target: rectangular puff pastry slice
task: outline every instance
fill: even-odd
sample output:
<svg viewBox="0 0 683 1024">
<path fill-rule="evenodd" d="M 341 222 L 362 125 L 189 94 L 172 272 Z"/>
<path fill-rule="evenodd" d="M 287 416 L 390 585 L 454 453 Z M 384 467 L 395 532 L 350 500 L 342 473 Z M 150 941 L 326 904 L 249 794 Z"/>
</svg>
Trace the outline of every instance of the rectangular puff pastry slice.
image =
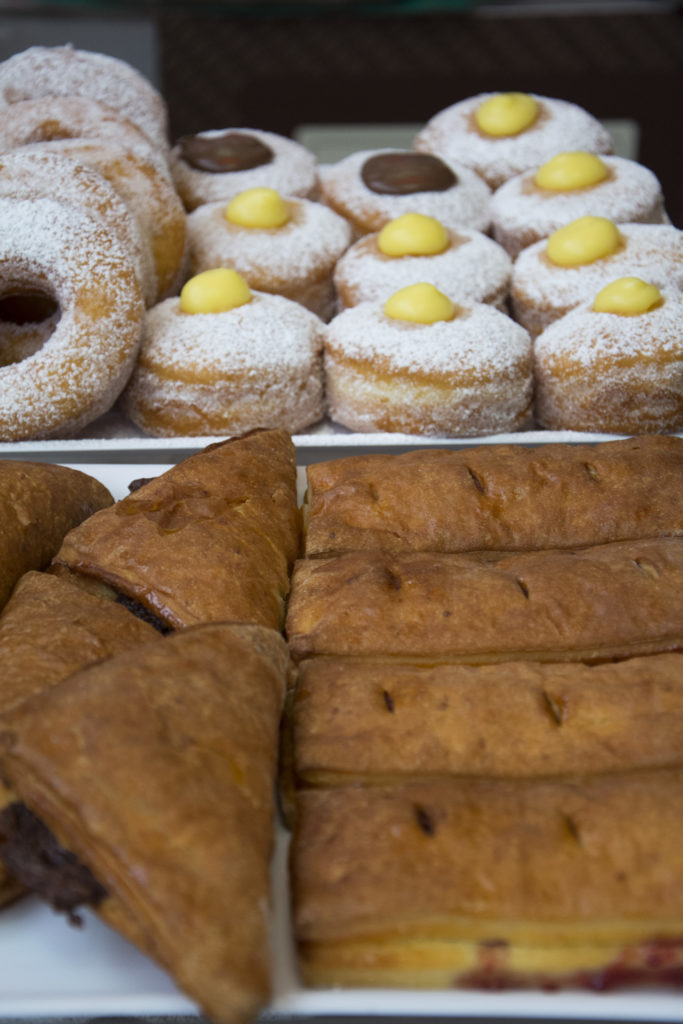
<svg viewBox="0 0 683 1024">
<path fill-rule="evenodd" d="M 21 801 L 2 813 L 3 857 L 11 862 L 17 848 L 46 840 L 36 822 L 48 830 L 46 835 L 75 857 L 84 874 L 44 871 L 39 885 L 58 906 L 71 912 L 82 899 L 90 900 L 101 917 L 169 971 L 179 985 L 216 1024 L 249 1021 L 269 999 L 269 865 L 274 839 L 274 793 L 278 729 L 289 657 L 281 635 L 263 626 L 216 624 L 190 628 L 156 640 L 76 674 L 0 716 L 0 768 Z"/>
<path fill-rule="evenodd" d="M 99 481 L 85 473 L 65 466 L 44 463 L 4 460 L 0 464 L 0 609 L 5 605 L 17 580 L 27 571 L 45 569 L 59 548 L 65 535 L 89 516 L 113 503 L 112 495 Z"/>
<path fill-rule="evenodd" d="M 512 662 L 495 665 L 446 664 L 429 666 L 335 658 L 312 658 L 301 664 L 288 715 L 294 775 L 298 787 L 331 787 L 359 783 L 370 785 L 444 777 L 532 778 L 622 772 L 634 769 L 683 765 L 683 653 L 669 653 L 601 664 Z"/>
<path fill-rule="evenodd" d="M 574 781 L 526 783 L 476 780 L 376 788 L 352 787 L 301 792 L 291 854 L 294 925 L 302 977 L 308 985 L 428 987 L 587 987 L 598 990 L 638 982 L 682 986 L 683 973 L 683 770 L 665 770 Z"/>
<path fill-rule="evenodd" d="M 208 621 L 241 620 L 281 628 L 290 568 L 300 546 L 300 514 L 297 501 L 295 452 L 291 437 L 283 430 L 258 430 L 209 447 L 189 457 L 159 477 L 144 484 L 109 509 L 69 533 L 53 564 L 96 579 L 144 606 L 170 628 L 180 628 Z"/>
<path fill-rule="evenodd" d="M 462 450 L 425 449 L 398 455 L 368 454 L 310 465 L 307 470 L 308 487 L 304 508 L 306 530 L 305 549 L 307 557 L 327 557 L 353 550 L 377 548 L 394 553 L 416 551 L 509 551 L 544 548 L 589 546 L 625 539 L 683 533 L 683 437 L 654 435 L 588 445 L 549 444 L 529 448 L 518 445 L 484 445 Z"/>
<path fill-rule="evenodd" d="M 514 660 L 553 661 L 595 661 L 682 649 L 683 645 L 683 537 L 618 542 L 580 550 L 551 550 L 508 555 L 492 561 L 469 555 L 431 553 L 392 555 L 377 551 L 356 552 L 334 558 L 299 560 L 295 566 L 287 618 L 287 634 L 295 660 L 315 655 L 408 658 L 415 661 L 443 660 L 482 663 Z"/>
</svg>

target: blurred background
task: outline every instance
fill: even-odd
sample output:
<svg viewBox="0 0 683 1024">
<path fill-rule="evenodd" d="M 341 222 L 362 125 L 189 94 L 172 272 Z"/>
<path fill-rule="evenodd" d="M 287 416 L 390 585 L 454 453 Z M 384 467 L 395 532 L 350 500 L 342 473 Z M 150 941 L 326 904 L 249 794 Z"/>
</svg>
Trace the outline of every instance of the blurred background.
<svg viewBox="0 0 683 1024">
<path fill-rule="evenodd" d="M 171 137 L 211 128 L 256 127 L 290 135 L 310 146 L 322 160 L 334 160 L 356 149 L 410 145 L 416 130 L 439 109 L 481 91 L 527 91 L 577 102 L 606 123 L 615 137 L 617 152 L 648 165 L 661 180 L 672 223 L 683 228 L 682 116 L 683 112 L 683 5 L 665 0 L 556 0 L 373 0 L 364 3 L 351 0 L 156 0 L 49 2 L 0 0 L 0 60 L 31 45 L 72 44 L 121 57 L 142 70 L 163 93 L 169 106 Z"/>
</svg>

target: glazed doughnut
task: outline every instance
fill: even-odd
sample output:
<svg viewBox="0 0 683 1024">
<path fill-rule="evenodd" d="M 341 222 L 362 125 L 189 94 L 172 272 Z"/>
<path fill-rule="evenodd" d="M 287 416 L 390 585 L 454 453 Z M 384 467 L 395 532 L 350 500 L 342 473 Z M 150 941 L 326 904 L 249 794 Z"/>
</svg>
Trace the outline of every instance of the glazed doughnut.
<svg viewBox="0 0 683 1024">
<path fill-rule="evenodd" d="M 513 267 L 510 294 L 513 315 L 534 337 L 574 307 L 593 298 L 601 288 L 612 280 L 627 274 L 639 276 L 659 286 L 683 290 L 683 231 L 669 225 L 615 224 L 607 219 L 586 217 L 572 222 L 552 235 L 529 246 L 520 253 Z M 571 248 L 570 263 L 557 262 L 563 257 L 555 249 L 563 245 Z M 583 236 L 585 261 L 577 262 L 577 249 Z M 600 246 L 598 250 L 589 248 L 591 239 Z"/>
<path fill-rule="evenodd" d="M 182 279 L 186 230 L 184 209 L 168 175 L 162 169 L 159 161 L 124 149 L 110 142 L 82 139 L 63 139 L 50 142 L 37 143 L 34 147 L 23 147 L 28 151 L 34 148 L 68 157 L 92 168 L 109 181 L 137 219 L 143 238 L 149 249 L 156 276 L 156 294 L 157 300 L 176 293 Z"/>
<path fill-rule="evenodd" d="M 510 178 L 540 165 L 559 152 L 567 150 L 585 150 L 590 152 L 609 154 L 613 152 L 613 143 L 609 133 L 598 120 L 576 104 L 533 94 L 507 93 L 482 93 L 448 106 L 431 118 L 417 136 L 414 145 L 417 150 L 434 153 L 449 162 L 458 163 L 473 169 L 495 190 Z"/>
<path fill-rule="evenodd" d="M 34 46 L 12 56 L 0 64 L 0 107 L 27 100 L 74 96 L 97 100 L 137 125 L 157 150 L 164 152 L 168 149 L 167 118 L 166 105 L 160 94 L 139 71 L 120 59 L 105 54 L 81 50 L 67 45 L 52 47 Z"/>
<path fill-rule="evenodd" d="M 534 348 L 536 418 L 542 426 L 555 430 L 593 431 L 618 434 L 671 433 L 683 430 L 683 297 L 679 290 L 658 289 L 636 277 L 626 277 L 611 283 L 591 302 L 582 304 L 551 325 L 537 337 Z M 620 288 L 624 289 L 626 296 L 644 296 L 642 312 L 612 303 L 612 309 L 624 308 L 625 312 L 605 311 L 605 296 L 609 297 Z"/>
<path fill-rule="evenodd" d="M 606 217 L 617 223 L 637 222 L 658 224 L 666 221 L 661 185 L 653 172 L 635 161 L 620 157 L 564 152 L 540 167 L 511 178 L 495 192 L 491 200 L 493 236 L 514 259 L 521 250 L 579 217 L 589 215 Z M 562 168 L 562 161 L 569 172 L 562 180 L 568 180 L 574 168 L 578 173 L 575 180 L 583 181 L 582 173 L 587 164 L 590 172 L 604 173 L 604 177 L 592 183 L 572 185 L 566 188 L 544 187 L 538 183 L 542 173 Z"/>
<path fill-rule="evenodd" d="M 329 416 L 337 423 L 360 432 L 385 431 L 448 437 L 467 436 L 514 431 L 528 425 L 531 405 L 531 361 L 530 340 L 526 330 L 487 303 L 455 306 L 431 285 L 422 283 L 395 293 L 384 306 L 379 302 L 366 302 L 340 313 L 327 327 L 325 359 L 326 386 Z M 397 297 L 419 293 L 447 301 L 443 317 L 430 322 L 413 322 L 385 312 Z"/>
<path fill-rule="evenodd" d="M 435 217 L 449 230 L 472 229 L 486 232 L 490 225 L 490 189 L 474 171 L 461 165 L 451 165 L 431 154 L 399 150 L 381 149 L 355 152 L 334 164 L 322 165 L 319 169 L 320 199 L 350 221 L 358 236 L 379 230 L 389 221 L 405 213 L 415 212 Z"/>
<path fill-rule="evenodd" d="M 176 188 L 188 212 L 207 202 L 227 202 L 240 192 L 252 187 L 270 187 L 284 195 L 296 197 L 311 197 L 317 188 L 317 159 L 307 148 L 288 137 L 266 131 L 249 128 L 228 128 L 184 136 L 172 147 L 170 155 L 170 169 Z"/>
<path fill-rule="evenodd" d="M 82 209 L 101 219 L 109 231 L 117 236 L 124 250 L 129 253 L 135 267 L 145 301 L 150 305 L 156 299 L 156 275 L 149 249 L 145 244 L 136 218 L 111 184 L 93 168 L 37 146 L 29 146 L 0 156 L 0 197 L 22 199 L 51 198 L 58 195 L 59 202 L 71 208 Z"/>
<path fill-rule="evenodd" d="M 88 212 L 48 199 L 22 200 L 0 198 L 0 294 L 4 298 L 32 296 L 53 302 L 59 307 L 59 319 L 44 346 L 23 361 L 0 368 L 0 440 L 7 441 L 70 436 L 111 408 L 131 372 L 139 344 L 144 307 L 133 263 L 114 233 Z"/>
<path fill-rule="evenodd" d="M 135 424 L 148 434 L 160 436 L 232 435 L 260 427 L 279 427 L 294 433 L 318 421 L 323 414 L 322 346 L 324 326 L 318 317 L 299 304 L 279 296 L 251 290 L 236 271 L 220 267 L 189 279 L 179 297 L 169 298 L 147 312 L 140 354 L 129 384 L 122 397 L 121 406 Z"/>
<path fill-rule="evenodd" d="M 252 189 L 239 194 L 227 207 L 224 203 L 207 203 L 194 210 L 187 218 L 189 272 L 193 275 L 217 267 L 229 267 L 239 272 L 254 289 L 280 295 L 300 303 L 325 320 L 335 312 L 335 295 L 332 277 L 337 261 L 351 243 L 351 229 L 348 223 L 326 206 L 303 198 L 282 198 L 276 191 L 268 189 Z"/>
<path fill-rule="evenodd" d="M 428 282 L 461 303 L 487 302 L 504 311 L 513 263 L 503 248 L 481 232 L 463 229 L 447 232 L 438 221 L 415 214 L 408 214 L 387 224 L 381 233 L 377 232 L 361 237 L 338 261 L 334 275 L 340 311 L 363 301 L 384 301 L 396 290 L 419 281 Z M 410 232 L 419 231 L 422 225 L 436 229 L 439 246 L 425 255 L 423 246 L 411 243 Z M 393 230 L 401 230 L 402 238 L 396 255 L 385 253 L 387 233 Z M 443 242 L 438 236 L 442 231 Z"/>
</svg>

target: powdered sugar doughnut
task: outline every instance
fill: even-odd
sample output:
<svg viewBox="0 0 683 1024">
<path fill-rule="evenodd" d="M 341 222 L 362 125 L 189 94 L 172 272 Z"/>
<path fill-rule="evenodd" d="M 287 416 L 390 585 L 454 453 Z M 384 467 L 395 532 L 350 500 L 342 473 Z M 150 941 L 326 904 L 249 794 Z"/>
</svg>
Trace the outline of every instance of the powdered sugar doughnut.
<svg viewBox="0 0 683 1024">
<path fill-rule="evenodd" d="M 284 195 L 298 197 L 311 197 L 317 188 L 317 160 L 312 152 L 292 139 L 275 133 L 249 128 L 228 128 L 208 131 L 181 138 L 173 147 L 170 154 L 170 169 L 176 188 L 188 212 L 207 202 L 227 201 L 246 189 L 256 187 L 270 187 Z"/>
<path fill-rule="evenodd" d="M 149 305 L 154 301 L 156 293 L 156 276 L 149 249 L 144 243 L 138 222 L 112 185 L 105 178 L 92 168 L 37 146 L 30 146 L 0 155 L 0 196 L 5 198 L 28 199 L 57 197 L 61 204 L 74 209 L 83 209 L 102 220 L 107 229 L 118 238 L 124 250 L 128 252 L 135 268 L 145 300 Z"/>
<path fill-rule="evenodd" d="M 194 210 L 187 218 L 189 271 L 192 275 L 214 267 L 230 267 L 242 274 L 253 289 L 281 295 L 302 304 L 322 318 L 329 320 L 335 309 L 335 296 L 332 276 L 337 260 L 351 243 L 351 227 L 345 220 L 320 203 L 300 198 L 281 199 L 289 213 L 289 219 L 280 227 L 246 227 L 228 220 L 224 203 L 207 203 Z"/>
<path fill-rule="evenodd" d="M 482 93 L 453 104 L 431 118 L 417 136 L 414 143 L 417 150 L 434 153 L 449 161 L 470 167 L 483 177 L 492 188 L 496 189 L 511 177 L 538 166 L 559 152 L 567 150 L 580 150 L 608 154 L 614 150 L 611 136 L 601 123 L 581 107 L 567 101 L 529 94 L 537 103 L 537 115 L 528 127 L 516 134 L 498 135 L 487 134 L 478 125 L 475 115 L 481 104 L 500 94 Z"/>
<path fill-rule="evenodd" d="M 382 149 L 355 152 L 334 164 L 322 165 L 319 169 L 320 199 L 351 222 L 358 236 L 379 230 L 389 221 L 405 213 L 415 212 L 435 217 L 449 230 L 472 229 L 486 232 L 490 224 L 490 190 L 483 180 L 470 168 L 445 162 L 428 154 L 417 154 L 406 151 Z M 406 173 L 398 169 L 399 188 L 408 187 L 405 191 L 379 192 L 366 185 L 367 169 L 379 156 L 406 162 Z M 428 187 L 432 170 L 438 187 Z M 432 166 L 419 166 L 425 160 L 432 161 Z"/>
<path fill-rule="evenodd" d="M 0 440 L 9 441 L 69 436 L 111 408 L 131 372 L 139 344 L 144 307 L 133 264 L 114 233 L 93 215 L 50 199 L 20 200 L 0 198 L 0 295 L 4 303 L 16 296 L 24 299 L 51 300 L 59 308 L 58 319 L 44 345 L 23 361 L 0 367 Z"/>
<path fill-rule="evenodd" d="M 140 72 L 124 61 L 108 55 L 77 49 L 68 45 L 52 47 L 33 46 L 9 58 L 0 64 L 0 105 L 4 106 L 27 100 L 58 96 L 80 96 L 98 101 L 130 120 L 142 130 L 156 148 L 165 152 L 168 146 L 166 106 L 160 94 Z"/>
<path fill-rule="evenodd" d="M 556 320 L 581 303 L 588 302 L 610 281 L 625 275 L 635 275 L 662 287 L 683 290 L 683 232 L 671 225 L 621 224 L 616 226 L 620 239 L 619 248 L 614 252 L 591 262 L 575 266 L 561 266 L 551 260 L 547 253 L 547 238 L 522 250 L 514 264 L 510 292 L 513 315 L 534 337 Z"/>
<path fill-rule="evenodd" d="M 476 304 L 459 307 L 453 320 L 421 325 L 390 319 L 379 302 L 367 302 L 341 312 L 327 327 L 325 362 L 326 384 L 329 416 L 338 423 L 360 432 L 390 431 L 443 437 L 470 436 L 512 431 L 528 425 L 532 391 L 530 338 L 524 329 L 490 305 Z"/>
<path fill-rule="evenodd" d="M 127 150 L 109 141 L 81 139 L 63 139 L 50 142 L 37 143 L 34 148 L 64 156 L 93 168 L 111 184 L 136 218 L 144 241 L 148 248 L 156 276 L 156 300 L 177 292 L 182 276 L 186 234 L 185 211 L 168 175 L 161 168 L 158 160 L 147 158 L 142 154 Z"/>
<path fill-rule="evenodd" d="M 683 297 L 678 291 L 661 288 L 663 302 L 655 308 L 636 316 L 594 311 L 592 301 L 582 304 L 551 325 L 537 337 L 534 347 L 535 403 L 538 423 L 550 429 L 631 434 L 681 431 L 683 427 Z"/>
<path fill-rule="evenodd" d="M 256 427 L 282 427 L 294 433 L 319 420 L 323 414 L 322 353 L 323 324 L 311 311 L 280 296 L 253 291 L 249 303 L 222 313 L 183 313 L 179 298 L 169 298 L 146 313 L 142 351 L 122 399 L 122 408 L 144 432 L 156 436 L 234 435 Z"/>
<path fill-rule="evenodd" d="M 384 301 L 396 290 L 419 281 L 428 281 L 460 303 L 487 302 L 502 310 L 505 306 L 512 269 L 512 261 L 503 248 L 481 232 L 461 229 L 449 232 L 449 245 L 445 251 L 431 255 L 404 255 L 396 257 L 384 255 L 378 247 L 379 232 L 367 235 L 358 240 L 340 259 L 335 270 L 334 279 L 338 295 L 340 311 L 363 301 Z"/>
<path fill-rule="evenodd" d="M 563 191 L 540 188 L 535 182 L 537 169 L 525 172 L 509 180 L 494 193 L 491 200 L 491 213 L 494 238 L 515 258 L 522 249 L 581 216 L 590 215 L 606 217 L 617 223 L 635 222 L 656 224 L 667 222 L 661 186 L 655 174 L 645 166 L 629 159 L 613 156 L 600 157 L 607 168 L 607 176 L 601 181 L 591 186 Z"/>
</svg>

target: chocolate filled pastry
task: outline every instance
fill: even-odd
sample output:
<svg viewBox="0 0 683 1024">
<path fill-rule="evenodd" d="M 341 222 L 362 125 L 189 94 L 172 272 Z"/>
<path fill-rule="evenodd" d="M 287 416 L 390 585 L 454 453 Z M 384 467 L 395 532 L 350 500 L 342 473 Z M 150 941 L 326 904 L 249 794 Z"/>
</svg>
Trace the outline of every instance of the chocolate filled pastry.
<svg viewBox="0 0 683 1024">
<path fill-rule="evenodd" d="M 287 616 L 287 631 L 293 655 L 299 660 L 314 655 L 335 655 L 474 663 L 512 661 L 599 661 L 683 649 L 683 538 L 661 538 L 612 543 L 584 549 L 546 550 L 490 558 L 458 554 L 413 553 L 394 556 L 377 550 L 354 552 L 334 558 L 300 560 L 295 566 Z"/>
<path fill-rule="evenodd" d="M 110 493 L 98 480 L 81 471 L 58 465 L 9 460 L 2 460 L 0 464 L 0 609 L 6 603 L 16 582 L 26 571 L 45 568 L 56 553 L 65 535 L 93 513 L 112 505 L 113 499 Z"/>
<path fill-rule="evenodd" d="M 294 925 L 302 977 L 307 985 L 488 988 L 565 987 L 604 990 L 637 983 L 681 986 L 683 957 L 683 770 L 673 769 L 579 780 L 527 783 L 479 780 L 422 783 L 388 788 L 347 787 L 336 790 L 309 790 L 299 795 L 299 818 L 292 849 Z"/>
<path fill-rule="evenodd" d="M 281 635 L 262 626 L 215 623 L 160 638 L 76 674 L 2 715 L 0 730 L 0 763 L 18 799 L 1 814 L 2 856 L 10 870 L 17 859 L 32 887 L 74 918 L 83 903 L 164 968 L 215 1024 L 237 1024 L 251 1020 L 269 999 L 269 864 L 274 842 L 274 789 L 279 721 L 287 674 L 287 649 Z"/>
<path fill-rule="evenodd" d="M 617 773 L 634 769 L 683 766 L 683 653 L 667 653 L 598 665 L 513 662 L 503 665 L 434 665 L 390 664 L 340 658 L 309 659 L 301 664 L 289 715 L 294 758 L 292 768 L 297 787 L 334 787 L 351 784 L 383 785 L 443 777 L 528 778 Z"/>
<path fill-rule="evenodd" d="M 113 600 L 91 594 L 48 573 L 29 571 L 21 577 L 0 616 L 0 661 L 2 668 L 0 679 L 0 712 L 42 691 L 79 670 L 158 636 L 152 626 L 142 621 Z M 19 894 L 24 889 L 5 869 L 0 861 L 0 905 Z M 0 783 L 0 807 L 12 800 Z"/>
<path fill-rule="evenodd" d="M 99 581 L 144 607 L 169 628 L 181 628 L 203 622 L 230 620 L 259 623 L 279 629 L 283 617 L 291 564 L 300 548 L 300 516 L 297 503 L 295 452 L 291 437 L 283 430 L 258 430 L 210 446 L 148 482 L 67 536 L 54 560 L 54 565 Z"/>
<path fill-rule="evenodd" d="M 307 467 L 308 486 L 304 506 L 306 556 L 329 556 L 353 550 L 377 548 L 387 551 L 495 551 L 586 546 L 640 537 L 683 534 L 683 439 L 673 436 L 647 435 L 591 445 L 549 444 L 534 448 L 495 444 L 460 450 L 425 449 L 398 455 L 368 454 L 313 464 Z"/>
</svg>

